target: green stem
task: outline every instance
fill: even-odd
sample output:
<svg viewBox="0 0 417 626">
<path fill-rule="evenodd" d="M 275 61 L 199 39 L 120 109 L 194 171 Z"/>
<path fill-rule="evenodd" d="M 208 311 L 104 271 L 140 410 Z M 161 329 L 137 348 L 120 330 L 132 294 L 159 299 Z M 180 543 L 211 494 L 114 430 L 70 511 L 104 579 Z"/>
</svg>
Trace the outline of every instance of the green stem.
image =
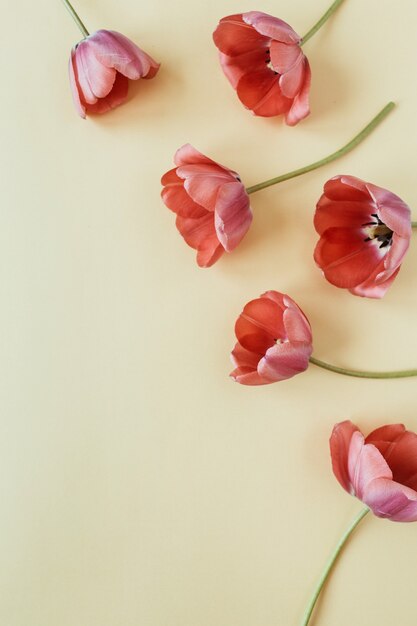
<svg viewBox="0 0 417 626">
<path fill-rule="evenodd" d="M 389 102 L 373 119 L 367 126 L 348 143 L 343 147 L 326 157 L 309 165 L 249 187 L 246 190 L 249 195 L 260 190 L 312 171 L 325 165 L 343 156 L 352 150 L 366 138 L 387 116 L 395 106 L 395 102 Z"/>
<path fill-rule="evenodd" d="M 335 0 L 326 12 L 320 19 L 305 35 L 302 39 L 300 45 L 304 45 L 324 24 L 329 18 L 336 10 L 343 1 L 344 0 Z"/>
<path fill-rule="evenodd" d="M 321 591 L 343 547 L 350 536 L 357 526 L 369 511 L 368 506 L 360 511 L 359 515 L 354 519 L 341 538 L 335 548 L 319 580 L 318 584 L 308 605 L 303 618 L 302 626 L 307 626 Z"/>
<path fill-rule="evenodd" d="M 82 21 L 69 1 L 70 0 L 62 0 L 67 9 L 76 23 L 85 38 L 89 36 L 89 33 Z"/>
<path fill-rule="evenodd" d="M 377 379 L 387 379 L 413 377 L 417 375 L 417 369 L 404 370 L 400 371 L 396 371 L 378 372 L 372 371 L 352 370 L 332 365 L 311 356 L 309 360 L 312 364 L 327 370 L 344 375 L 353 377 Z"/>
<path fill-rule="evenodd" d="M 416 229 L 417 227 L 417 221 L 412 221 L 411 224 L 412 228 Z"/>
</svg>

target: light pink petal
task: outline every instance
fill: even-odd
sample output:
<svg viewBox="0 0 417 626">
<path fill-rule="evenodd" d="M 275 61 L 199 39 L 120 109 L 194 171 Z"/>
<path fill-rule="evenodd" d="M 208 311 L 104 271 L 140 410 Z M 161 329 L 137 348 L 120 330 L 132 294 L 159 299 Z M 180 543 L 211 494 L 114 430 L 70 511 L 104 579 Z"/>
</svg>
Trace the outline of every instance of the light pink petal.
<svg viewBox="0 0 417 626">
<path fill-rule="evenodd" d="M 131 80 L 136 80 L 142 77 L 146 77 L 150 73 L 155 74 L 159 66 L 149 55 L 142 50 L 126 37 L 118 32 L 106 30 L 99 30 L 89 37 L 89 41 L 93 48 L 97 59 L 104 65 L 110 68 L 113 68 Z"/>
<path fill-rule="evenodd" d="M 109 94 L 113 87 L 116 77 L 116 70 L 112 68 L 107 67 L 100 62 L 95 54 L 91 39 L 87 38 L 79 43 L 75 53 L 79 79 L 86 101 L 90 104 L 95 104 L 97 100 L 104 98 Z"/>
<path fill-rule="evenodd" d="M 230 377 L 240 384 L 251 386 L 256 386 L 268 384 L 273 381 L 265 379 L 259 375 L 257 371 L 253 371 L 249 368 L 241 367 L 237 368 L 231 372 Z"/>
<path fill-rule="evenodd" d="M 251 25 L 260 33 L 265 36 L 274 40 L 289 44 L 299 43 L 301 39 L 300 37 L 287 23 L 280 19 L 258 11 L 251 11 L 245 13 L 242 15 L 244 22 Z"/>
<path fill-rule="evenodd" d="M 391 519 L 391 521 L 406 522 L 417 521 L 417 492 L 392 480 L 381 478 L 369 483 L 363 496 L 363 502 L 369 506 L 374 514 L 379 517 Z"/>
<path fill-rule="evenodd" d="M 128 92 L 128 79 L 121 74 L 117 73 L 113 87 L 109 94 L 104 98 L 98 99 L 96 103 L 92 104 L 86 104 L 86 109 L 88 114 L 101 114 L 111 110 L 117 107 L 126 101 Z"/>
<path fill-rule="evenodd" d="M 80 88 L 77 82 L 75 65 L 74 58 L 75 53 L 73 48 L 71 52 L 69 63 L 69 71 L 70 85 L 74 104 L 77 111 L 80 116 L 85 119 L 86 117 L 86 110 L 84 105 L 81 100 L 80 95 Z"/>
<path fill-rule="evenodd" d="M 350 421 L 344 421 L 334 426 L 329 442 L 330 446 L 330 451 L 333 471 L 338 481 L 347 492 L 353 494 L 353 487 L 349 475 L 349 470 L 348 463 L 351 440 L 354 433 L 359 431 L 357 427 Z"/>
<path fill-rule="evenodd" d="M 370 278 L 350 289 L 349 290 L 352 294 L 358 296 L 371 298 L 378 299 L 382 298 L 390 287 L 398 274 L 400 267 L 395 272 L 390 275 L 384 282 L 376 282 L 374 276 L 378 271 L 372 273 Z"/>
<path fill-rule="evenodd" d="M 290 109 L 286 116 L 286 122 L 288 126 L 293 126 L 310 114 L 309 97 L 311 82 L 311 72 L 308 60 L 304 57 L 303 63 L 304 65 L 304 81 L 303 86 L 294 99 Z"/>
<path fill-rule="evenodd" d="M 274 345 L 268 349 L 265 355 L 260 361 L 258 367 L 258 371 L 261 377 L 271 382 L 275 382 L 288 379 L 306 370 L 309 364 L 309 359 L 312 352 L 312 346 L 303 342 L 283 342 Z"/>
<path fill-rule="evenodd" d="M 187 192 L 195 202 L 210 211 L 214 211 L 216 206 L 217 197 L 220 189 L 225 183 L 236 182 L 236 178 L 224 169 L 216 165 L 197 164 L 180 166 L 177 169 L 178 176 L 184 179 L 184 186 Z"/>
<path fill-rule="evenodd" d="M 304 55 L 298 44 L 287 44 L 276 41 L 272 41 L 270 48 L 270 53 L 271 63 L 274 69 L 280 74 L 284 74 L 294 67 L 301 61 Z"/>
<path fill-rule="evenodd" d="M 410 238 L 411 234 L 411 215 L 410 208 L 398 196 L 391 192 L 368 182 L 367 187 L 378 208 L 378 213 L 380 218 L 392 231 L 405 238 Z"/>
<path fill-rule="evenodd" d="M 392 237 L 392 243 L 387 254 L 385 258 L 384 265 L 386 270 L 390 271 L 396 270 L 401 264 L 410 244 L 410 237 L 402 237 L 394 233 Z"/>
<path fill-rule="evenodd" d="M 292 68 L 280 77 L 279 84 L 283 95 L 288 98 L 295 99 L 302 90 L 306 80 L 306 65 L 303 56 L 300 56 L 298 63 Z"/>
<path fill-rule="evenodd" d="M 242 76 L 237 87 L 237 94 L 242 103 L 256 115 L 260 116 L 269 117 L 279 115 L 287 112 L 292 105 L 292 101 L 283 95 L 279 86 L 279 76 L 265 66 L 265 69 Z"/>
<path fill-rule="evenodd" d="M 353 486 L 354 492 L 359 499 L 363 500 L 363 495 L 369 484 L 371 482 L 378 478 L 383 478 L 392 479 L 392 473 L 387 463 L 377 448 L 371 444 L 364 444 L 364 440 L 363 436 L 360 432 L 356 432 L 352 436 L 349 452 L 349 457 L 348 461 L 350 482 Z"/>
<path fill-rule="evenodd" d="M 236 182 L 231 182 L 221 186 L 218 193 L 215 208 L 215 226 L 218 238 L 221 243 L 227 252 L 231 252 L 238 245 L 249 229 L 252 221 L 252 213 L 249 202 L 249 198 L 242 183 Z"/>
<path fill-rule="evenodd" d="M 180 147 L 176 152 L 174 156 L 174 163 L 178 166 L 200 164 L 205 164 L 218 166 L 222 169 L 226 169 L 194 148 L 191 144 L 187 143 Z"/>
<path fill-rule="evenodd" d="M 256 49 L 262 48 L 266 49 L 268 45 L 268 39 L 261 35 L 252 27 L 242 20 L 242 14 L 234 14 L 226 17 L 222 19 L 213 34 L 213 40 L 218 49 L 223 53 L 230 56 L 236 56 L 249 53 Z"/>
<path fill-rule="evenodd" d="M 312 344 L 312 336 L 311 327 L 306 317 L 295 303 L 287 297 L 286 303 L 288 307 L 284 312 L 283 319 L 286 335 L 291 342 L 303 342 Z"/>
</svg>

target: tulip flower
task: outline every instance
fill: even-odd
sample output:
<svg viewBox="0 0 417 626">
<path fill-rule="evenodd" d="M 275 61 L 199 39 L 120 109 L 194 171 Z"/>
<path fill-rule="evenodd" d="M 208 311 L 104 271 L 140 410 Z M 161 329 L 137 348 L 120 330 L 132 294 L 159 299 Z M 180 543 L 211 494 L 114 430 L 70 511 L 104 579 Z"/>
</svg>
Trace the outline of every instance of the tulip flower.
<svg viewBox="0 0 417 626">
<path fill-rule="evenodd" d="M 398 522 L 410 522 L 417 521 L 417 434 L 408 430 L 401 424 L 385 425 L 374 430 L 365 438 L 361 432 L 351 421 L 345 421 L 335 425 L 330 438 L 330 451 L 334 474 L 341 485 L 347 492 L 361 500 L 366 506 L 358 514 L 342 536 L 327 563 L 305 611 L 301 626 L 307 626 L 313 613 L 315 605 L 340 553 L 353 532 L 364 517 L 371 511 L 378 517 Z"/>
<path fill-rule="evenodd" d="M 117 32 L 109 30 L 98 30 L 90 35 L 68 0 L 63 0 L 65 4 L 84 36 L 84 39 L 73 47 L 69 63 L 70 84 L 75 107 L 79 115 L 84 118 L 89 114 L 104 113 L 122 104 L 127 98 L 129 80 L 148 79 L 153 78 L 158 71 L 160 65 L 125 36 Z"/>
<path fill-rule="evenodd" d="M 203 155 L 187 143 L 177 151 L 174 158 L 176 167 L 167 172 L 162 178 L 162 198 L 167 207 L 177 214 L 176 227 L 188 245 L 197 250 L 197 262 L 200 267 L 208 267 L 215 263 L 225 251 L 230 252 L 238 245 L 249 229 L 252 219 L 252 213 L 249 202 L 249 198 L 238 174 Z"/>
<path fill-rule="evenodd" d="M 246 304 L 235 325 L 236 344 L 231 354 L 232 362 L 235 368 L 230 375 L 238 383 L 251 386 L 268 384 L 285 380 L 305 371 L 310 363 L 332 372 L 353 377 L 381 379 L 410 377 L 417 376 L 417 369 L 381 372 L 348 369 L 330 364 L 312 356 L 312 331 L 307 317 L 293 300 L 287 295 L 271 290 Z"/>
<path fill-rule="evenodd" d="M 336 0 L 315 26 L 302 38 L 287 23 L 280 19 L 259 11 L 253 11 L 232 15 L 222 18 L 213 34 L 214 43 L 219 50 L 219 58 L 222 69 L 238 96 L 243 105 L 255 115 L 267 117 L 285 115 L 285 122 L 292 127 L 310 114 L 309 95 L 311 79 L 310 65 L 301 47 L 326 22 L 343 0 Z"/>
<path fill-rule="evenodd" d="M 365 139 L 388 114 L 394 108 L 395 104 L 391 102 L 380 111 L 367 126 L 342 148 L 322 159 L 311 164 L 246 188 L 236 172 L 203 155 L 187 143 L 177 151 L 174 157 L 175 168 L 166 173 L 162 178 L 162 198 L 167 207 L 177 214 L 176 226 L 188 245 L 197 250 L 197 262 L 200 267 L 208 267 L 214 264 L 224 253 L 233 251 L 243 238 L 250 226 L 252 218 L 248 195 L 319 168 L 346 154 Z"/>
<path fill-rule="evenodd" d="M 398 196 L 380 187 L 351 176 L 335 176 L 324 185 L 324 192 L 318 202 L 314 219 L 314 224 L 320 239 L 315 249 L 314 256 L 316 262 L 329 282 L 338 287 L 345 288 L 355 295 L 373 298 L 381 298 L 392 284 L 399 271 L 410 242 L 411 232 L 411 224 L 410 209 Z"/>
<path fill-rule="evenodd" d="M 417 520 L 417 435 L 409 431 L 401 424 L 386 425 L 374 430 L 365 438 L 358 428 L 348 420 L 334 426 L 330 441 L 330 449 L 334 474 L 344 489 L 359 499 L 370 508 L 375 515 L 392 521 L 409 522 Z"/>
<path fill-rule="evenodd" d="M 274 291 L 269 291 L 246 304 L 235 325 L 235 331 L 238 342 L 232 352 L 232 361 L 236 367 L 230 375 L 235 381 L 245 385 L 262 385 L 287 379 L 307 369 L 312 351 L 312 336 L 311 329 L 308 319 L 294 301 L 287 295 Z"/>
</svg>

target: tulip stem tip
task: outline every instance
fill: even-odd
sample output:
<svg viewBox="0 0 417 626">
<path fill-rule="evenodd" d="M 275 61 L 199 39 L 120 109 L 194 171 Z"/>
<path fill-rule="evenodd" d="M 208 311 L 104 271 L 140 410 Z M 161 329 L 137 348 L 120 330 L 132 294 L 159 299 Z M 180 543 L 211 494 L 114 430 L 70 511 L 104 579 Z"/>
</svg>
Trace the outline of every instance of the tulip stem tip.
<svg viewBox="0 0 417 626">
<path fill-rule="evenodd" d="M 68 11 L 72 17 L 85 38 L 89 36 L 89 33 L 85 26 L 76 12 L 74 8 L 69 1 L 70 0 L 62 0 Z"/>
<path fill-rule="evenodd" d="M 320 19 L 304 36 L 301 41 L 300 45 L 304 44 L 318 31 L 337 9 L 344 0 L 335 0 L 332 4 Z"/>
<path fill-rule="evenodd" d="M 372 371 L 352 370 L 332 365 L 311 356 L 309 360 L 312 364 L 327 370 L 347 376 L 372 379 L 385 379 L 404 378 L 417 376 L 417 369 L 393 371 L 379 372 Z"/>
<path fill-rule="evenodd" d="M 371 121 L 368 125 L 364 128 L 350 141 L 343 147 L 324 158 L 309 165 L 257 184 L 250 187 L 246 188 L 247 193 L 250 194 L 273 185 L 283 182 L 290 179 L 304 174 L 319 168 L 343 156 L 352 150 L 366 138 L 387 116 L 395 106 L 395 102 L 389 102 Z"/>
<path fill-rule="evenodd" d="M 339 555 L 345 544 L 355 529 L 364 517 L 366 516 L 370 509 L 365 506 L 355 518 L 343 535 L 336 546 L 326 565 L 313 594 L 304 614 L 303 620 L 301 626 L 306 626 L 309 622 L 315 606 L 324 585 Z"/>
</svg>

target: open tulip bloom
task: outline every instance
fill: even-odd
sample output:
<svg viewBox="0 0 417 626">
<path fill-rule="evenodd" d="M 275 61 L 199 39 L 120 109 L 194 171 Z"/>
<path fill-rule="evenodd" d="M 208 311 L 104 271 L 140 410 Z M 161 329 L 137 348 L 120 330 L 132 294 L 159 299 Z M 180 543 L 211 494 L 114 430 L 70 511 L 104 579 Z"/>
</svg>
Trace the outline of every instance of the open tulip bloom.
<svg viewBox="0 0 417 626">
<path fill-rule="evenodd" d="M 330 439 L 330 449 L 333 471 L 341 486 L 350 494 L 356 497 L 366 505 L 359 513 L 344 533 L 327 563 L 305 612 L 301 626 L 307 626 L 321 591 L 344 545 L 361 520 L 371 511 L 375 516 L 395 522 L 410 522 L 417 521 L 417 434 L 406 430 L 403 424 L 390 424 L 378 428 L 365 437 L 357 427 L 350 420 L 335 424 Z"/>
<path fill-rule="evenodd" d="M 400 270 L 401 264 L 409 246 L 412 226 L 409 207 L 396 195 L 382 188 L 354 177 L 342 175 L 334 177 L 325 184 L 323 194 L 318 202 L 314 219 L 314 224 L 320 238 L 315 250 L 314 257 L 316 262 L 329 282 L 338 287 L 345 288 L 355 295 L 381 299 L 391 285 Z"/>
<path fill-rule="evenodd" d="M 107 30 L 98 30 L 90 35 L 83 23 L 68 0 L 62 0 L 83 34 L 84 39 L 73 47 L 69 63 L 69 70 L 70 82 L 74 104 L 79 115 L 84 118 L 89 114 L 103 113 L 120 105 L 127 99 L 128 89 L 128 80 L 149 79 L 154 77 L 160 68 L 158 63 L 126 37 L 118 32 Z"/>
<path fill-rule="evenodd" d="M 329 364 L 312 356 L 312 330 L 306 315 L 288 295 L 271 290 L 246 304 L 235 325 L 235 331 L 237 342 L 231 354 L 232 362 L 235 368 L 230 375 L 237 383 L 251 386 L 268 384 L 288 379 L 306 370 L 310 363 L 333 372 L 353 377 L 381 379 L 386 378 L 397 378 L 417 376 L 417 369 L 411 370 L 380 372 L 347 369 Z"/>
<path fill-rule="evenodd" d="M 301 48 L 319 29 L 333 13 L 343 0 L 336 0 L 329 9 L 308 33 L 302 38 L 283 20 L 259 11 L 253 11 L 228 16 L 221 19 L 213 35 L 214 42 L 219 51 L 220 63 L 224 73 L 234 89 L 243 105 L 255 115 L 267 117 L 285 115 L 285 122 L 292 127 L 310 114 L 309 95 L 311 79 L 310 65 Z"/>
<path fill-rule="evenodd" d="M 390 101 L 368 125 L 345 146 L 326 157 L 309 165 L 279 176 L 245 188 L 240 176 L 232 169 L 219 163 L 204 155 L 187 143 L 178 149 L 174 157 L 175 167 L 167 172 L 161 179 L 163 187 L 161 195 L 166 206 L 176 214 L 176 227 L 188 245 L 197 250 L 197 262 L 200 267 L 210 267 L 226 252 L 232 252 L 247 233 L 252 221 L 252 213 L 249 202 L 249 195 L 268 187 L 312 171 L 333 161 L 349 152 L 369 135 L 378 124 L 385 118 L 395 105 Z"/>
</svg>

